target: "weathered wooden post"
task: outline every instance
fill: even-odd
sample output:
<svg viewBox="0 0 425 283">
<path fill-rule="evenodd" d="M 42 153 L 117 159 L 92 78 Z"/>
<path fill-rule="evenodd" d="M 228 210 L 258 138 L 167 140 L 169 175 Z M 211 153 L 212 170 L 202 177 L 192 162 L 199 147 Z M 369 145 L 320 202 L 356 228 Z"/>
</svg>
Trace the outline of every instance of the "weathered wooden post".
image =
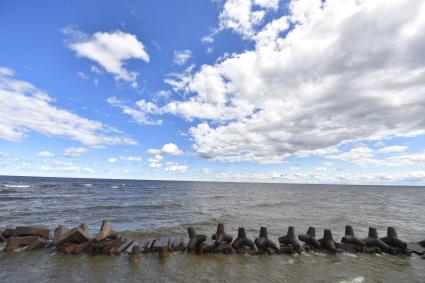
<svg viewBox="0 0 425 283">
<path fill-rule="evenodd" d="M 139 244 L 135 244 L 132 249 L 129 258 L 129 260 L 131 264 L 138 264 L 140 262 L 141 256 L 141 248 Z"/>
</svg>

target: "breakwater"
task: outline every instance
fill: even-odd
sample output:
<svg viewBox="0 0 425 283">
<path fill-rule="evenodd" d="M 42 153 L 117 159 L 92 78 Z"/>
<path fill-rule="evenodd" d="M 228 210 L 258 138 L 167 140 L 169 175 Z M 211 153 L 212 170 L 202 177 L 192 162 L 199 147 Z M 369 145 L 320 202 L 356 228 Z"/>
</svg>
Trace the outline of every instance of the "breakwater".
<svg viewBox="0 0 425 283">
<path fill-rule="evenodd" d="M 131 263 L 137 263 L 140 259 L 142 253 L 157 253 L 159 258 L 163 259 L 168 257 L 174 252 L 203 254 L 210 253 L 259 255 L 292 254 L 306 252 L 325 252 L 330 254 L 343 253 L 361 253 L 376 254 L 385 253 L 393 255 L 409 256 L 413 253 L 422 256 L 425 260 L 425 240 L 415 243 L 408 243 L 400 239 L 393 227 L 388 227 L 386 236 L 380 238 L 376 228 L 369 228 L 368 236 L 362 239 L 354 234 L 353 226 L 347 225 L 345 229 L 345 234 L 340 241 L 335 241 L 330 229 L 324 229 L 322 238 L 316 239 L 316 227 L 310 227 L 306 233 L 296 236 L 295 227 L 288 227 L 287 233 L 278 238 L 279 245 L 269 238 L 266 227 L 260 228 L 258 237 L 254 240 L 248 238 L 244 228 L 239 228 L 237 237 L 225 232 L 224 223 L 218 223 L 216 231 L 210 238 L 205 234 L 198 234 L 193 227 L 188 227 L 188 242 L 183 238 L 166 238 L 148 239 L 142 243 L 126 238 L 118 232 L 114 231 L 109 220 L 104 220 L 99 231 L 94 237 L 90 238 L 87 224 L 82 224 L 77 227 L 69 229 L 63 225 L 56 228 L 52 234 L 47 227 L 29 227 L 22 226 L 0 230 L 0 241 L 6 241 L 5 252 L 16 252 L 24 249 L 33 250 L 43 248 L 52 248 L 62 253 L 75 255 L 85 252 L 93 254 L 114 255 L 122 255 L 127 254 Z"/>
</svg>

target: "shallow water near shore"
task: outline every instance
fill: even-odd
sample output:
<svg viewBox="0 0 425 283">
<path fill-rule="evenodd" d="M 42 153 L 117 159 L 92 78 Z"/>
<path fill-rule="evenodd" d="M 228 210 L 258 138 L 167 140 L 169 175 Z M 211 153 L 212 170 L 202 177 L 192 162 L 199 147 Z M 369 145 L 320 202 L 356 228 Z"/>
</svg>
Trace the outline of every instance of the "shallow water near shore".
<svg viewBox="0 0 425 283">
<path fill-rule="evenodd" d="M 0 177 L 0 226 L 35 225 L 48 226 L 52 229 L 62 224 L 71 227 L 87 222 L 92 236 L 99 230 L 102 219 L 109 218 L 115 230 L 122 231 L 127 237 L 141 240 L 146 238 L 184 236 L 188 226 L 193 226 L 200 233 L 213 234 L 218 222 L 225 222 L 226 232 L 236 235 L 238 227 L 245 227 L 249 238 L 257 237 L 260 225 L 268 227 L 270 238 L 276 242 L 278 237 L 285 233 L 289 225 L 295 226 L 298 233 L 304 233 L 309 226 L 315 226 L 320 238 L 324 228 L 331 228 L 335 239 L 340 239 L 347 224 L 352 225 L 357 235 L 362 238 L 366 236 L 368 227 L 376 227 L 381 237 L 385 235 L 387 226 L 396 227 L 399 237 L 407 241 L 425 240 L 425 187 L 308 185 L 235 183 L 144 181 L 118 180 L 5 177 Z M 269 256 L 219 255 L 197 255 L 176 254 L 164 261 L 153 255 L 142 256 L 139 266 L 131 266 L 125 256 L 93 256 L 89 255 L 71 256 L 59 254 L 52 249 L 8 254 L 0 253 L 0 282 L 122 282 L 127 281 L 182 282 L 253 282 L 257 281 L 280 282 L 425 282 L 425 261 L 414 254 L 410 257 L 383 255 L 347 255 L 303 254 L 299 256 L 277 255 Z"/>
</svg>

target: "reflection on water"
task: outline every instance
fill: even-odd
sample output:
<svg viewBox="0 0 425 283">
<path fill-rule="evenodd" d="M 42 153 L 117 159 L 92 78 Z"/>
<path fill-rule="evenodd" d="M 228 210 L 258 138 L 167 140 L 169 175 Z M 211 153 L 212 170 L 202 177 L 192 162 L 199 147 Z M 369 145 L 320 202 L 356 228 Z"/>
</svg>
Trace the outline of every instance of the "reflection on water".
<svg viewBox="0 0 425 283">
<path fill-rule="evenodd" d="M 394 226 L 401 238 L 413 241 L 425 238 L 425 196 L 423 187 L 396 187 L 225 183 L 179 182 L 38 178 L 0 177 L 0 227 L 8 225 L 47 225 L 53 229 L 60 224 L 72 226 L 87 222 L 92 235 L 98 231 L 102 219 L 107 218 L 113 222 L 113 229 L 123 231 L 129 238 L 140 239 L 152 237 L 185 235 L 187 226 L 193 226 L 201 233 L 212 234 L 218 221 L 226 223 L 226 231 L 236 234 L 237 227 L 244 226 L 249 237 L 256 238 L 260 226 L 268 226 L 270 238 L 275 240 L 286 231 L 288 225 L 296 226 L 298 232 L 305 232 L 310 225 L 316 226 L 318 235 L 325 228 L 331 228 L 336 239 L 342 236 L 346 224 L 352 225 L 360 237 L 366 236 L 368 227 L 374 225 L 383 236 L 387 226 Z M 187 255 L 176 254 L 166 261 L 160 261 L 155 255 L 143 256 L 139 266 L 130 266 L 125 256 L 65 256 L 50 250 L 9 254 L 0 254 L 0 282 L 52 281 L 57 282 L 118 282 L 122 281 L 229 282 L 241 281 L 306 282 L 422 282 L 425 277 L 425 261 L 416 256 L 406 257 L 367 255 L 343 255 L 331 256 L 319 254 L 295 256 Z"/>
</svg>

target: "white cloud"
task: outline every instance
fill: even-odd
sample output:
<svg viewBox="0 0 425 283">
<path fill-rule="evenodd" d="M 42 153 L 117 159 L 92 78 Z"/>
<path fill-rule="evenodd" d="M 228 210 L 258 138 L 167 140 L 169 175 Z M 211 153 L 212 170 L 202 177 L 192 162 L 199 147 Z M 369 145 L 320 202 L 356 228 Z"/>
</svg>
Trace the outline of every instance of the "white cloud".
<svg viewBox="0 0 425 283">
<path fill-rule="evenodd" d="M 63 156 L 68 157 L 80 157 L 81 154 L 87 152 L 87 148 L 79 147 L 72 147 L 64 150 Z"/>
<path fill-rule="evenodd" d="M 173 101 L 162 107 L 157 113 L 169 113 L 181 116 L 196 123 L 189 131 L 194 141 L 194 149 L 203 157 L 220 160 L 235 161 L 244 160 L 268 163 L 279 162 L 286 156 L 299 153 L 305 154 L 336 148 L 343 144 L 355 141 L 370 140 L 378 141 L 389 137 L 400 136 L 406 137 L 425 134 L 425 55 L 425 38 L 422 32 L 425 28 L 425 2 L 418 0 L 401 0 L 397 1 L 371 0 L 335 0 L 327 1 L 291 1 L 289 17 L 275 19 L 258 32 L 252 28 L 254 22 L 249 14 L 252 7 L 252 1 L 226 1 L 221 18 L 225 27 L 234 29 L 256 41 L 255 48 L 226 58 L 213 65 L 204 65 L 194 74 L 183 73 L 179 79 L 166 81 L 176 90 L 184 92 L 187 98 L 183 101 Z M 351 154 L 364 154 L 367 162 L 376 163 L 364 147 Z M 231 5 L 244 6 L 241 10 L 228 9 Z M 356 160 L 352 155 L 342 155 L 345 160 Z"/>
<path fill-rule="evenodd" d="M 163 120 L 154 120 L 150 119 L 147 115 L 152 113 L 157 114 L 159 113 L 159 109 L 155 104 L 151 102 L 147 102 L 143 99 L 136 102 L 135 108 L 125 105 L 122 101 L 115 97 L 110 97 L 106 100 L 110 105 L 121 108 L 123 113 L 131 116 L 133 120 L 137 123 L 141 125 L 161 125 Z"/>
<path fill-rule="evenodd" d="M 181 155 L 183 153 L 182 150 L 179 149 L 178 146 L 172 143 L 167 143 L 169 144 L 164 144 L 162 148 L 161 149 L 162 152 L 166 154 L 175 155 Z"/>
<path fill-rule="evenodd" d="M 178 146 L 173 143 L 166 143 L 168 144 L 164 144 L 161 149 L 154 149 L 152 148 L 147 150 L 148 155 L 149 154 L 152 154 L 158 156 L 160 156 L 161 153 L 166 154 L 177 156 L 183 154 L 183 152 L 182 150 L 178 148 Z M 162 156 L 161 157 L 162 159 Z"/>
<path fill-rule="evenodd" d="M 46 163 L 45 163 L 38 168 L 39 170 L 44 171 L 55 171 L 74 172 L 79 171 L 80 169 L 78 166 L 71 162 L 65 162 L 54 160 L 51 161 Z"/>
<path fill-rule="evenodd" d="M 139 162 L 143 160 L 142 159 L 141 157 L 133 156 L 121 156 L 120 158 L 121 160 L 130 161 L 135 161 Z"/>
<path fill-rule="evenodd" d="M 380 149 L 376 151 L 379 153 L 385 153 L 383 154 L 390 153 L 396 153 L 405 152 L 409 149 L 408 148 L 407 146 L 388 146 L 386 147 L 380 148 Z"/>
<path fill-rule="evenodd" d="M 162 166 L 162 164 L 160 163 L 150 163 L 149 166 L 153 168 L 158 168 Z"/>
<path fill-rule="evenodd" d="M 90 174 L 94 174 L 95 172 L 95 170 L 89 167 L 87 167 L 83 169 L 83 171 Z"/>
<path fill-rule="evenodd" d="M 207 35 L 203 37 L 202 38 L 201 40 L 203 44 L 204 42 L 205 44 L 214 42 L 214 38 L 213 35 Z"/>
<path fill-rule="evenodd" d="M 168 90 L 159 90 L 161 91 L 157 91 L 154 95 L 154 99 L 168 99 L 170 96 L 171 98 L 172 92 Z"/>
<path fill-rule="evenodd" d="M 344 161 L 363 166 L 369 165 L 384 166 L 395 166 L 416 165 L 425 164 L 425 152 L 415 153 L 405 153 L 393 156 L 382 158 L 377 158 L 375 152 L 370 148 L 364 145 L 361 145 L 339 154 L 331 155 L 325 155 L 325 157 Z M 403 151 L 390 151 L 393 149 L 389 149 L 388 153 L 399 153 Z M 378 150 L 377 153 L 383 153 Z"/>
<path fill-rule="evenodd" d="M 108 158 L 108 162 L 112 164 L 116 163 L 118 160 L 118 158 L 112 157 L 110 158 Z"/>
<path fill-rule="evenodd" d="M 150 148 L 152 149 L 148 149 L 147 152 L 149 154 L 157 155 L 161 153 L 161 150 L 160 149 L 156 149 Z"/>
<path fill-rule="evenodd" d="M 202 171 L 201 171 L 204 176 L 207 176 L 211 174 L 211 170 L 208 168 L 202 168 Z"/>
<path fill-rule="evenodd" d="M 163 156 L 159 154 L 157 154 L 153 157 L 148 159 L 149 165 L 150 167 L 154 168 L 158 168 L 162 166 L 161 161 L 163 160 Z"/>
<path fill-rule="evenodd" d="M 163 156 L 162 156 L 158 154 L 156 155 L 152 158 L 149 158 L 148 161 L 150 163 L 158 163 L 162 161 L 163 160 Z"/>
<path fill-rule="evenodd" d="M 46 157 L 48 158 L 53 157 L 56 155 L 53 153 L 45 150 L 43 151 L 42 151 L 38 153 L 37 154 L 38 157 Z"/>
<path fill-rule="evenodd" d="M 126 61 L 133 59 L 139 59 L 149 63 L 149 56 L 145 49 L 143 43 L 139 41 L 135 35 L 121 31 L 103 32 L 97 32 L 89 36 L 81 32 L 66 27 L 63 31 L 66 35 L 70 36 L 68 47 L 74 51 L 75 51 L 77 56 L 87 58 L 95 62 L 104 68 L 104 70 L 114 75 L 116 80 L 123 80 L 130 83 L 135 87 L 137 86 L 137 80 L 138 72 L 127 70 L 124 66 Z"/>
<path fill-rule="evenodd" d="M 0 152 L 0 158 L 5 158 L 10 157 L 10 154 L 4 152 Z"/>
<path fill-rule="evenodd" d="M 417 170 L 415 171 L 411 171 L 395 173 L 385 173 L 381 172 L 371 173 L 363 173 L 365 172 L 353 173 L 343 172 L 335 175 L 331 175 L 321 172 L 304 172 L 306 173 L 296 172 L 282 173 L 274 171 L 264 172 L 250 172 L 246 173 L 234 172 L 218 172 L 210 177 L 213 179 L 235 181 L 247 181 L 262 182 L 266 181 L 271 182 L 282 182 L 305 183 L 324 183 L 357 184 L 402 184 L 408 182 L 412 182 L 418 184 L 425 182 L 425 171 L 421 170 Z"/>
<path fill-rule="evenodd" d="M 170 172 L 184 174 L 187 172 L 188 168 L 189 167 L 185 165 L 175 164 L 170 164 L 164 168 L 165 171 Z"/>
<path fill-rule="evenodd" d="M 277 9 L 279 4 L 279 0 L 226 0 L 224 4 L 223 9 L 219 16 L 220 23 L 219 26 L 219 30 L 226 29 L 230 29 L 240 34 L 247 39 L 251 38 L 255 33 L 255 29 L 263 20 L 267 12 L 269 12 Z M 204 37 L 206 42 L 212 36 Z"/>
<path fill-rule="evenodd" d="M 392 156 L 387 158 L 388 162 L 391 162 L 391 165 L 397 166 L 412 165 L 416 165 L 425 164 L 425 150 L 424 152 L 408 154 L 404 154 L 395 156 Z"/>
<path fill-rule="evenodd" d="M 81 78 L 87 80 L 90 78 L 84 73 L 82 72 L 77 72 L 77 75 Z"/>
<path fill-rule="evenodd" d="M 15 75 L 15 74 L 14 70 L 13 70 L 9 68 L 4 67 L 0 67 L 0 76 L 5 77 L 11 77 Z"/>
<path fill-rule="evenodd" d="M 3 68 L 4 70 L 0 72 L 0 138 L 10 140 L 17 141 L 23 139 L 31 130 L 47 136 L 53 136 L 66 138 L 78 141 L 86 145 L 95 146 L 117 144 L 135 144 L 135 140 L 125 137 L 115 135 L 116 130 L 106 126 L 100 122 L 87 119 L 79 116 L 69 111 L 60 109 L 52 105 L 54 100 L 44 92 L 27 81 L 20 80 L 12 78 L 13 72 L 11 69 Z"/>
<path fill-rule="evenodd" d="M 174 51 L 174 63 L 181 66 L 185 65 L 190 58 L 192 57 L 192 53 L 190 50 L 186 49 L 187 50 L 178 51 Z"/>
</svg>

